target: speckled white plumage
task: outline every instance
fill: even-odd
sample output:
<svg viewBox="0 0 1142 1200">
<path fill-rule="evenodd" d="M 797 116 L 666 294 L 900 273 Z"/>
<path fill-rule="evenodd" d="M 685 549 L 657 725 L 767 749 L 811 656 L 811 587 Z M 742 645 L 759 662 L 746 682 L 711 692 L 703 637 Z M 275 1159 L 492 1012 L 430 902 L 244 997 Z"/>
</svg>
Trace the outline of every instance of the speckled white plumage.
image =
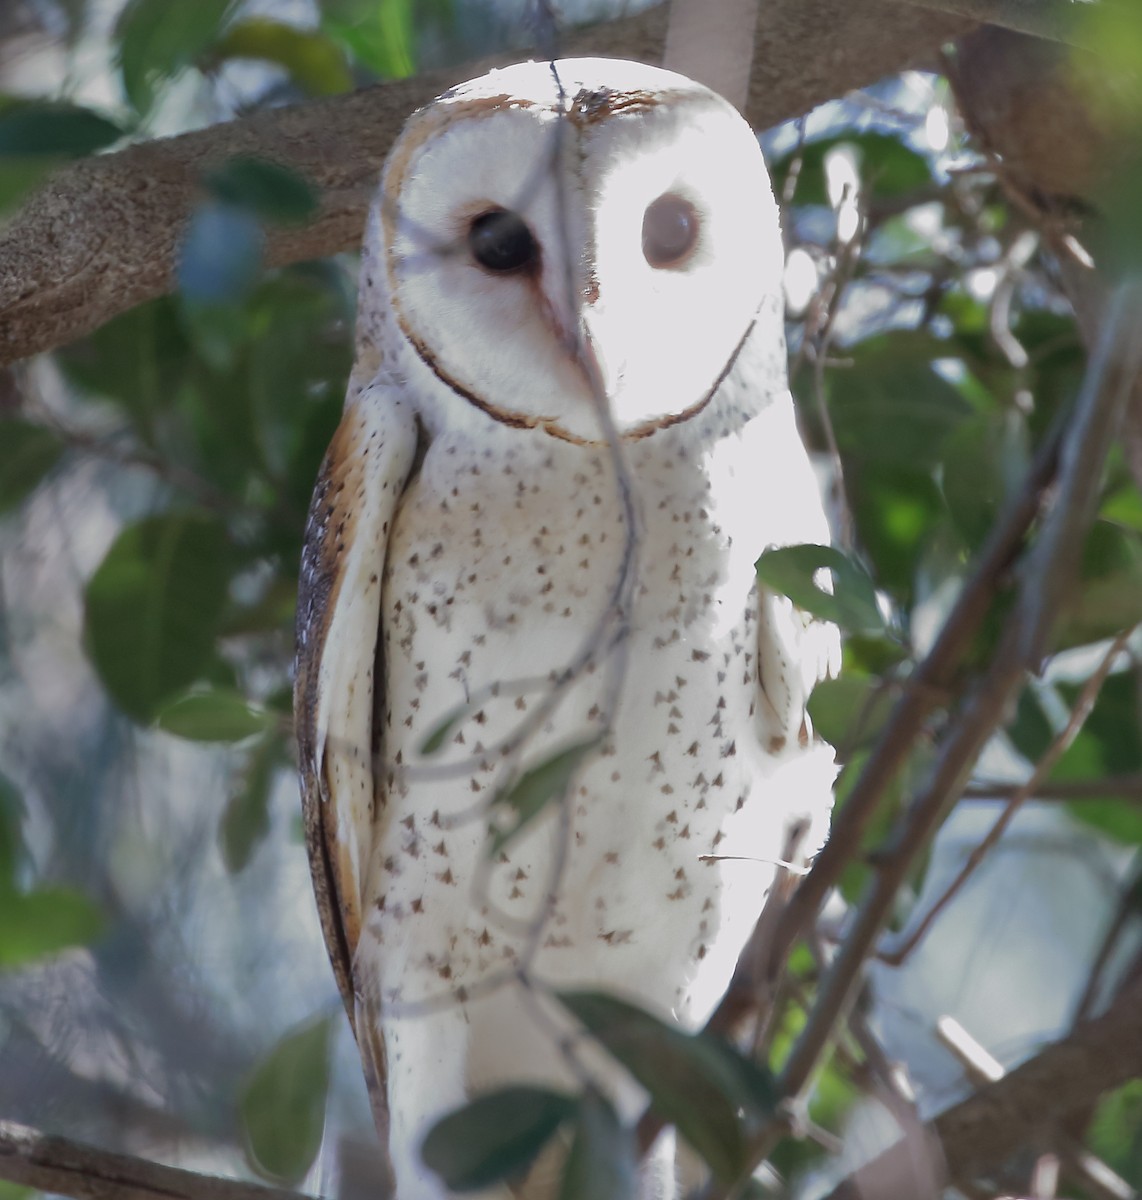
<svg viewBox="0 0 1142 1200">
<path fill-rule="evenodd" d="M 804 620 L 784 599 L 757 592 L 753 563 L 766 546 L 828 541 L 828 530 L 785 382 L 777 215 L 756 140 L 732 108 L 700 86 L 656 69 L 603 60 L 581 60 L 551 64 L 513 67 L 452 91 L 414 117 L 390 157 L 363 253 L 357 360 L 344 420 L 319 483 L 307 538 L 299 622 L 298 719 L 310 848 L 327 940 L 375 1088 L 386 1085 L 390 1146 L 400 1200 L 427 1200 L 444 1194 L 418 1161 L 418 1143 L 433 1120 L 477 1090 L 502 1082 L 571 1083 L 548 1023 L 562 1019 L 505 976 L 521 966 L 542 983 L 609 988 L 694 1028 L 706 1018 L 724 989 L 796 822 L 809 823 L 800 853 L 812 854 L 826 834 L 834 760 L 809 732 L 803 705 L 818 677 L 836 665 L 836 632 Z M 498 855 L 488 851 L 489 800 L 523 770 L 596 735 L 603 739 L 575 775 L 570 792 Z M 468 222 L 492 205 L 521 213 L 540 249 L 534 272 L 497 275 L 474 263 L 464 241 Z M 697 244 L 683 263 L 663 269 L 647 262 L 640 233 L 646 207 L 663 194 L 683 196 L 699 215 Z M 557 690 L 558 705 L 517 749 L 512 738 L 587 644 L 594 651 L 589 669 Z M 632 559 L 620 487 L 631 483 L 638 567 L 621 618 L 609 608 Z M 602 387 L 624 445 L 625 480 L 601 429 L 595 401 Z M 426 737 L 465 703 L 471 707 L 430 763 L 419 753 Z M 621 1108 L 633 1116 L 641 1097 L 620 1072 L 601 1066 Z M 663 1153 L 643 1185 L 647 1197 L 674 1195 Z M 534 1178 L 527 1195 L 551 1194 Z"/>
</svg>

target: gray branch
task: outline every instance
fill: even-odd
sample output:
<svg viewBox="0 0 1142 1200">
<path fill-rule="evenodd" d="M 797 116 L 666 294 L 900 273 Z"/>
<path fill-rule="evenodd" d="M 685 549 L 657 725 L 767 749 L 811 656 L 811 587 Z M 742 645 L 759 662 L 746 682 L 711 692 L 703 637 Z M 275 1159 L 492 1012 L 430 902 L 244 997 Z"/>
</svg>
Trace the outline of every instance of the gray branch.
<svg viewBox="0 0 1142 1200">
<path fill-rule="evenodd" d="M 1049 1045 L 1013 1071 L 938 1116 L 929 1126 L 934 1146 L 939 1146 L 947 1176 L 955 1182 L 993 1174 L 1013 1155 L 1031 1145 L 1049 1149 L 1053 1137 L 1043 1135 L 1069 1115 L 1091 1108 L 1104 1093 L 1142 1076 L 1142 981 L 1141 977 L 1125 988 L 1103 1014 L 1076 1027 L 1067 1037 Z M 900 1182 L 914 1177 L 915 1140 L 906 1138 L 836 1187 L 826 1200 L 866 1200 L 876 1193 L 867 1186 L 872 1180 Z"/>
<path fill-rule="evenodd" d="M 388 148 L 408 114 L 450 84 L 523 54 L 515 53 L 299 106 L 261 111 L 249 117 L 174 138 L 143 143 L 74 164 L 57 175 L 0 231 L 0 365 L 73 341 L 127 309 L 172 290 L 177 247 L 191 210 L 202 195 L 199 181 L 205 168 L 238 153 L 272 159 L 311 182 L 323 198 L 317 218 L 303 226 L 267 229 L 266 262 L 274 267 L 354 248 L 360 240 L 365 211 Z M 972 21 L 901 4 L 898 0 L 768 0 L 756 36 L 746 113 L 754 126 L 765 127 L 904 68 L 931 63 L 940 45 L 973 27 Z M 660 62 L 667 30 L 667 5 L 659 5 L 636 16 L 572 32 L 561 49 L 566 54 L 599 54 Z"/>
<path fill-rule="evenodd" d="M 205 1175 L 132 1157 L 46 1134 L 23 1125 L 0 1121 L 0 1179 L 42 1191 L 73 1197 L 77 1200 L 310 1200 L 302 1194 L 243 1181 Z"/>
</svg>

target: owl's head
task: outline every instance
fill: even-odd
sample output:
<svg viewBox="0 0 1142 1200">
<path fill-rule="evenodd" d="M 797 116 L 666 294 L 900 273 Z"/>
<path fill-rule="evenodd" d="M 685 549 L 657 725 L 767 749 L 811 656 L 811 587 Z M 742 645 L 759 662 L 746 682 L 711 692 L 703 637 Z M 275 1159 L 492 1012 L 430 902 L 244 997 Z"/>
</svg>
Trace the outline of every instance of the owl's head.
<svg viewBox="0 0 1142 1200">
<path fill-rule="evenodd" d="M 764 305 L 772 322 L 780 287 L 782 256 L 777 211 L 755 134 L 731 105 L 705 87 L 667 71 L 620 60 L 584 59 L 515 65 L 452 89 L 412 116 L 389 156 L 372 220 L 374 271 L 363 277 L 362 304 L 391 307 L 387 323 L 452 394 L 512 424 L 542 427 L 555 436 L 595 441 L 601 437 L 595 397 L 603 391 L 620 432 L 639 435 L 701 408 L 728 373 Z"/>
</svg>

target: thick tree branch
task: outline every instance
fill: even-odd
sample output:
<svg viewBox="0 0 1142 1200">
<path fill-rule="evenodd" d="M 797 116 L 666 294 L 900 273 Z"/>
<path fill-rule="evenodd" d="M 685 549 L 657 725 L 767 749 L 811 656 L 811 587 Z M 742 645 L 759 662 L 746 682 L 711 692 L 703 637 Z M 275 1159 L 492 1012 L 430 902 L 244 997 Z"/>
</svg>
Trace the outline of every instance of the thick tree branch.
<svg viewBox="0 0 1142 1200">
<path fill-rule="evenodd" d="M 78 1200 L 309 1200 L 301 1194 L 247 1182 L 206 1175 L 163 1165 L 49 1135 L 23 1125 L 0 1121 L 0 1179 L 49 1193 L 74 1197 Z"/>
<path fill-rule="evenodd" d="M 263 111 L 244 119 L 83 161 L 59 173 L 0 233 L 0 363 L 10 362 L 76 339 L 130 307 L 171 290 L 177 246 L 189 214 L 201 194 L 198 182 L 204 167 L 238 153 L 275 160 L 310 181 L 322 194 L 320 214 L 301 228 L 275 227 L 267 231 L 266 261 L 273 267 L 354 248 L 360 237 L 365 211 L 386 151 L 409 112 L 458 79 L 478 73 L 517 53 L 305 105 Z M 767 0 L 754 50 L 747 114 L 756 127 L 765 127 L 898 70 L 929 61 L 942 43 L 973 27 L 965 18 L 932 13 L 891 0 Z M 630 18 L 576 31 L 567 36 L 562 52 L 661 61 L 667 26 L 667 6 L 661 5 Z"/>
<path fill-rule="evenodd" d="M 1050 1045 L 1007 1075 L 941 1114 L 930 1126 L 943 1157 L 949 1179 L 970 1180 L 996 1171 L 1012 1155 L 1032 1145 L 1050 1149 L 1053 1128 L 1069 1114 L 1093 1106 L 1104 1093 L 1142 1076 L 1142 981 L 1141 977 L 1123 990 L 1104 1014 L 1075 1028 L 1066 1038 Z M 912 1176 L 915 1145 L 909 1141 L 898 1143 L 837 1187 L 827 1200 L 868 1200 L 878 1194 L 865 1187 L 866 1180 L 907 1179 Z"/>
</svg>

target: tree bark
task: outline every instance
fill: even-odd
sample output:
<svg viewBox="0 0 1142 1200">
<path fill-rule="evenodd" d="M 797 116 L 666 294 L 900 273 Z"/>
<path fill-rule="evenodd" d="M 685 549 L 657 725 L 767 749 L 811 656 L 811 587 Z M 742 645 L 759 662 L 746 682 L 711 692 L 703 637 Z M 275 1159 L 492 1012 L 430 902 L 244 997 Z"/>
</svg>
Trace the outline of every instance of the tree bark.
<svg viewBox="0 0 1142 1200">
<path fill-rule="evenodd" d="M 273 226 L 266 231 L 266 263 L 275 267 L 356 247 L 384 156 L 408 114 L 450 84 L 522 55 L 516 53 L 369 88 L 340 97 L 271 110 L 178 137 L 143 143 L 79 162 L 59 172 L 0 232 L 0 365 L 55 347 L 88 333 L 122 311 L 172 290 L 179 243 L 189 216 L 202 194 L 199 181 L 204 169 L 238 153 L 271 159 L 306 178 L 323 198 L 317 218 L 302 227 Z M 766 0 L 757 33 L 746 114 L 756 127 L 766 127 L 906 67 L 932 63 L 940 45 L 973 27 L 974 22 L 891 0 Z M 669 6 L 662 4 L 633 17 L 574 31 L 565 38 L 562 52 L 662 61 Z"/>
</svg>

